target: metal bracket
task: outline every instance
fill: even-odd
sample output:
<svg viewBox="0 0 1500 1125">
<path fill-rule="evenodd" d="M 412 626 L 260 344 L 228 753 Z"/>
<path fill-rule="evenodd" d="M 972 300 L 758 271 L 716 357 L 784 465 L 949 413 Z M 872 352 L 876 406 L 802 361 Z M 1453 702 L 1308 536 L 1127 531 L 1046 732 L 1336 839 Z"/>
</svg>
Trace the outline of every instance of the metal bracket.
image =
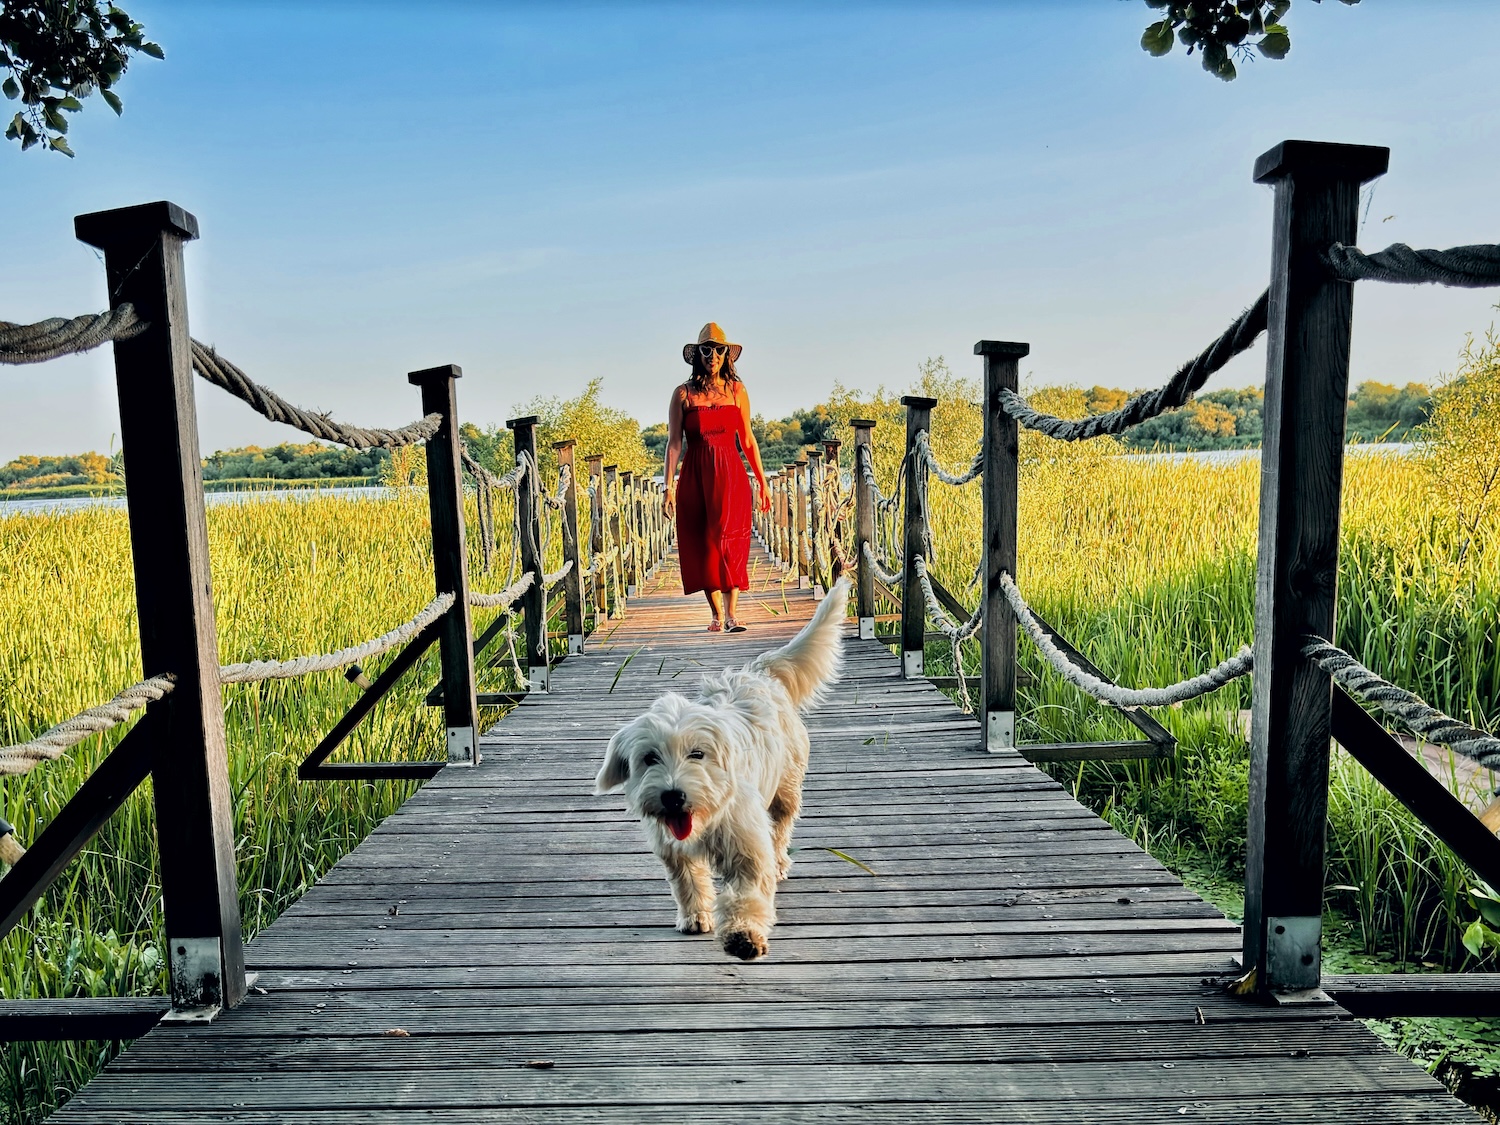
<svg viewBox="0 0 1500 1125">
<path fill-rule="evenodd" d="M 217 937 L 200 938 L 174 938 L 167 941 L 172 1009 L 165 1019 L 202 1022 L 212 1020 L 219 1012 L 223 997 L 222 973 L 223 969 L 221 940 Z"/>
<path fill-rule="evenodd" d="M 903 678 L 910 680 L 915 679 L 920 679 L 924 677 L 924 651 L 919 650 L 903 650 Z"/>
<path fill-rule="evenodd" d="M 450 764 L 477 764 L 478 758 L 476 750 L 475 728 L 468 726 L 455 728 L 446 728 L 447 744 L 447 759 Z"/>
<path fill-rule="evenodd" d="M 862 617 L 858 619 L 858 635 L 860 639 L 873 640 L 875 636 L 875 621 L 873 617 Z"/>
<path fill-rule="evenodd" d="M 529 680 L 528 689 L 529 694 L 550 692 L 550 666 L 541 666 L 533 666 L 528 669 Z"/>
<path fill-rule="evenodd" d="M 569 634 L 567 650 L 570 655 L 575 655 L 582 654 L 584 650 L 585 635 L 581 633 L 577 634 Z"/>
<path fill-rule="evenodd" d="M 1318 989 L 1320 982 L 1321 916 L 1301 916 L 1268 917 L 1266 921 L 1267 984 L 1273 992 L 1284 993 Z"/>
<path fill-rule="evenodd" d="M 991 753 L 1015 749 L 1015 711 L 989 711 L 985 717 L 985 749 Z"/>
</svg>

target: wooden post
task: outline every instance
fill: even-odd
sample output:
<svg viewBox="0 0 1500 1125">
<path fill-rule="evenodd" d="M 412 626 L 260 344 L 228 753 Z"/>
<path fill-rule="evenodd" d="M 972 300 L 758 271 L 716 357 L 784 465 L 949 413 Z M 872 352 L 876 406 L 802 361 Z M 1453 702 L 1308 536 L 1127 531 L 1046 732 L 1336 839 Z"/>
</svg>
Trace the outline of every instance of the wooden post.
<svg viewBox="0 0 1500 1125">
<path fill-rule="evenodd" d="M 790 490 L 790 498 L 793 508 L 795 524 L 794 553 L 799 589 L 809 589 L 811 585 L 810 556 L 808 540 L 808 493 L 807 480 L 808 460 L 804 458 L 794 462 L 793 479 Z"/>
<path fill-rule="evenodd" d="M 620 522 L 624 538 L 621 552 L 627 552 L 628 556 L 624 569 L 627 598 L 637 596 L 640 582 L 640 553 L 638 540 L 635 531 L 635 502 L 634 471 L 624 469 L 620 474 L 620 502 L 621 513 Z"/>
<path fill-rule="evenodd" d="M 823 456 L 821 450 L 814 449 L 807 452 L 808 501 L 807 505 L 809 525 L 808 537 L 809 567 L 815 599 L 819 599 L 825 595 L 829 585 L 824 573 L 824 550 L 822 546 L 823 528 Z"/>
<path fill-rule="evenodd" d="M 797 480 L 797 462 L 784 462 L 781 485 L 783 494 L 781 508 L 783 528 L 783 556 L 788 577 L 792 576 L 797 568 L 797 548 L 798 544 L 796 520 Z"/>
<path fill-rule="evenodd" d="M 930 430 L 930 415 L 938 400 L 917 396 L 903 396 L 900 401 L 906 408 L 906 448 L 907 466 L 904 502 L 904 576 L 902 584 L 902 674 L 905 679 L 919 679 L 924 677 L 924 655 L 927 609 L 925 599 L 915 571 L 914 558 L 927 553 L 925 529 L 927 514 L 923 506 L 924 484 L 928 467 L 916 456 L 916 434 L 922 430 Z"/>
<path fill-rule="evenodd" d="M 516 488 L 517 521 L 521 537 L 520 552 L 522 572 L 534 574 L 534 580 L 518 602 L 524 614 L 526 663 L 528 675 L 528 691 L 533 693 L 549 691 L 550 679 L 547 628 L 547 596 L 543 580 L 544 562 L 540 554 L 541 537 L 539 511 L 542 486 L 538 471 L 528 471 Z M 532 470 L 537 468 L 536 446 L 537 415 L 507 420 L 506 425 L 512 432 L 516 456 L 529 455 Z"/>
<path fill-rule="evenodd" d="M 875 546 L 875 498 L 861 470 L 861 459 L 866 456 L 873 467 L 872 432 L 877 422 L 873 420 L 852 419 L 850 423 L 855 435 L 855 451 L 852 486 L 855 496 L 856 540 L 856 556 L 854 561 L 857 569 L 856 606 L 859 638 L 873 640 L 875 635 L 875 594 L 873 569 L 865 555 L 866 544 L 873 550 Z"/>
<path fill-rule="evenodd" d="M 825 514 L 825 531 L 830 542 L 828 552 L 829 582 L 836 582 L 840 574 L 834 573 L 838 567 L 837 558 L 832 549 L 831 541 L 836 539 L 841 547 L 843 543 L 843 523 L 838 514 L 843 510 L 840 508 Z M 836 486 L 841 489 L 841 468 L 839 460 L 840 440 L 828 439 L 824 441 L 825 469 L 825 480 L 830 474 Z"/>
<path fill-rule="evenodd" d="M 602 454 L 592 454 L 585 457 L 592 493 L 590 500 L 590 547 L 591 567 L 603 557 L 605 550 L 605 494 L 602 470 Z M 594 614 L 594 629 L 599 628 L 599 622 L 608 617 L 608 565 L 601 562 L 592 577 Z"/>
<path fill-rule="evenodd" d="M 624 603 L 624 548 L 621 537 L 620 502 L 618 485 L 619 475 L 618 465 L 606 465 L 604 469 L 605 488 L 607 499 L 608 549 L 614 551 L 610 588 L 612 606 L 611 617 L 622 618 L 627 610 Z"/>
<path fill-rule="evenodd" d="M 246 989 L 233 838 L 233 801 L 229 783 L 189 334 L 183 246 L 198 235 L 196 218 L 173 203 L 160 202 L 79 216 L 74 222 L 78 239 L 103 251 L 110 307 L 131 303 L 146 328 L 133 338 L 113 343 L 123 444 L 129 456 L 128 510 L 143 670 L 146 677 L 170 673 L 177 677 L 174 692 L 148 708 L 160 731 L 150 750 L 171 1000 L 175 1011 L 200 1013 L 239 1004 Z"/>
<path fill-rule="evenodd" d="M 554 443 L 560 473 L 566 466 L 569 476 L 569 484 L 564 494 L 562 511 L 564 563 L 571 563 L 571 568 L 564 579 L 565 617 L 569 655 L 584 652 L 584 599 L 582 554 L 579 536 L 575 451 L 576 441 L 569 439 Z"/>
<path fill-rule="evenodd" d="M 774 565 L 780 567 L 780 471 L 768 474 L 768 483 L 770 495 L 770 508 L 767 514 L 767 547 Z"/>
<path fill-rule="evenodd" d="M 1332 689 L 1328 675 L 1301 655 L 1304 634 L 1334 635 L 1340 501 L 1352 314 L 1352 284 L 1331 279 L 1319 259 L 1331 242 L 1356 242 L 1360 185 L 1384 173 L 1389 163 L 1387 148 L 1286 141 L 1259 157 L 1253 178 L 1275 186 L 1259 533 L 1243 964 L 1262 994 L 1313 989 L 1319 985 Z"/>
<path fill-rule="evenodd" d="M 983 613 L 980 699 L 981 719 L 985 748 L 992 752 L 1015 748 L 1015 712 L 1017 620 L 1000 587 L 1002 572 L 1016 579 L 1019 463 L 1019 428 L 1017 422 L 1000 408 L 1000 391 L 1019 389 L 1019 359 L 1029 354 L 1029 343 L 980 340 L 973 350 L 984 362 L 983 473 Z"/>
<path fill-rule="evenodd" d="M 445 615 L 440 639 L 441 683 L 446 732 L 447 760 L 451 763 L 477 764 L 479 757 L 477 734 L 478 719 L 471 617 L 468 601 L 467 554 L 455 382 L 463 374 L 457 365 L 449 365 L 408 373 L 409 383 L 420 387 L 423 414 L 442 414 L 439 430 L 426 442 L 426 452 L 436 593 L 454 593 L 455 603 Z"/>
</svg>

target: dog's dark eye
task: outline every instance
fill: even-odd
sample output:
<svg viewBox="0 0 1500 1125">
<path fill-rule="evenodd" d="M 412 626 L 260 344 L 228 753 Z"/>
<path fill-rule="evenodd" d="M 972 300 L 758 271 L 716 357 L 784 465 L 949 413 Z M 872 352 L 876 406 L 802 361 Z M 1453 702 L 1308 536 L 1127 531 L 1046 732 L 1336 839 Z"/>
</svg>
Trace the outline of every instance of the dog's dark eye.
<svg viewBox="0 0 1500 1125">
<path fill-rule="evenodd" d="M 702 760 L 705 756 L 705 752 L 700 749 L 694 749 L 689 752 L 687 756 L 689 759 Z"/>
<path fill-rule="evenodd" d="M 642 758 L 642 766 L 649 767 L 659 764 L 661 760 L 659 756 L 656 752 L 652 751 L 646 753 Z"/>
</svg>

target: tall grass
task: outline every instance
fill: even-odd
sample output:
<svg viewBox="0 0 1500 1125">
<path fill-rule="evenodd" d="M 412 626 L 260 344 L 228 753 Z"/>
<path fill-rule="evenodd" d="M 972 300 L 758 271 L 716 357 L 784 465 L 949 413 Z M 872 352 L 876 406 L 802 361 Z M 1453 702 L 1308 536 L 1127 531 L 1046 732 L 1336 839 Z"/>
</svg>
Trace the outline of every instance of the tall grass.
<svg viewBox="0 0 1500 1125">
<path fill-rule="evenodd" d="M 325 652 L 377 635 L 410 617 L 434 595 L 429 514 L 426 492 L 407 489 L 388 499 L 274 500 L 210 508 L 207 516 L 221 662 Z M 0 637 L 0 745 L 20 741 L 141 679 L 128 525 L 123 510 L 101 509 L 0 518 Z M 361 693 L 340 672 L 228 687 L 224 691 L 241 912 L 248 937 L 269 923 L 404 800 L 414 786 L 405 782 L 301 783 L 296 765 Z M 149 783 L 126 803 L 21 925 L 0 941 L 0 995 L 11 998 L 152 994 L 164 991 L 159 879 Z M 12 1044 L 0 1047 L 0 1122 L 35 1121 L 96 1071 L 112 1050 L 109 1044 Z M 338 753 L 354 761 L 441 758 L 445 741 L 440 710 L 424 707 L 422 697 L 438 677 L 436 647 L 374 710 Z M 0 786 L 0 811 L 30 844 L 128 728 L 121 727 Z M 486 576 L 471 549 L 471 580 L 476 589 L 500 589 L 511 550 L 510 521 L 497 519 L 499 573 Z M 504 660 L 481 671 L 481 687 L 492 691 L 514 686 Z M 562 536 L 553 534 L 548 569 L 559 566 Z M 370 663 L 374 675 L 393 653 Z M 482 627 L 493 611 L 475 614 Z"/>
</svg>

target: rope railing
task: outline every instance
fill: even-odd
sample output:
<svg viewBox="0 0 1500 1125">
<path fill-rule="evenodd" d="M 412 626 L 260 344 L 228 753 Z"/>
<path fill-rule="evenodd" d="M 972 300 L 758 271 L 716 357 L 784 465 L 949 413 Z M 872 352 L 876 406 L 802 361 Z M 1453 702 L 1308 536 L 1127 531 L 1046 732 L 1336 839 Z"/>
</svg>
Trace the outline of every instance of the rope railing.
<svg viewBox="0 0 1500 1125">
<path fill-rule="evenodd" d="M 936 458 L 931 448 L 929 433 L 925 430 L 919 430 L 916 436 L 916 447 L 919 455 L 929 468 L 942 482 L 951 486 L 960 487 L 968 484 L 982 475 L 984 467 L 984 451 L 982 443 L 972 458 L 969 469 L 964 474 L 952 474 L 946 471 Z"/>
<path fill-rule="evenodd" d="M 1212 374 L 1224 367 L 1230 359 L 1251 347 L 1267 326 L 1269 294 L 1267 290 L 1231 324 L 1229 328 L 1205 350 L 1178 370 L 1166 385 L 1131 399 L 1115 410 L 1081 419 L 1065 419 L 1035 410 L 1016 392 L 1006 389 L 1000 390 L 1000 403 L 1005 412 L 1021 425 L 1058 440 L 1075 441 L 1106 435 L 1117 435 L 1145 420 L 1186 404 Z"/>
<path fill-rule="evenodd" d="M 129 719 L 134 713 L 171 692 L 175 686 L 175 676 L 164 675 L 150 678 L 125 689 L 108 702 L 88 709 L 54 726 L 27 742 L 0 748 L 0 775 L 11 776 L 26 774 L 41 762 L 57 760 L 68 749 L 92 735 L 104 732 Z"/>
<path fill-rule="evenodd" d="M 1500 769 L 1500 739 L 1451 717 L 1432 707 L 1416 695 L 1389 682 L 1373 672 L 1347 652 L 1320 637 L 1309 635 L 1302 650 L 1303 655 L 1318 664 L 1332 679 L 1357 700 L 1374 705 L 1398 720 L 1422 740 L 1448 748 L 1488 769 Z"/>
<path fill-rule="evenodd" d="M 871 568 L 875 576 L 886 585 L 893 588 L 900 585 L 904 577 L 904 568 L 900 571 L 892 572 L 886 569 L 875 556 L 872 545 L 867 541 L 862 544 L 864 558 Z"/>
<path fill-rule="evenodd" d="M 573 569 L 573 561 L 570 559 L 565 561 L 561 568 L 557 571 L 552 573 L 543 575 L 542 580 L 544 587 L 550 587 L 555 583 L 564 578 Z"/>
<path fill-rule="evenodd" d="M 554 510 L 560 510 L 564 505 L 568 487 L 571 482 L 571 468 L 565 464 L 560 467 L 558 483 L 553 495 L 543 497 L 544 501 L 548 507 Z"/>
<path fill-rule="evenodd" d="M 1345 281 L 1369 280 L 1406 284 L 1436 284 L 1453 287 L 1478 288 L 1500 286 L 1500 245 L 1480 244 L 1455 247 L 1445 250 L 1424 249 L 1416 250 L 1405 244 L 1396 243 L 1382 251 L 1366 254 L 1355 247 L 1334 243 L 1324 258 L 1334 276 Z"/>
<path fill-rule="evenodd" d="M 1253 653 L 1249 646 L 1242 647 L 1238 653 L 1200 675 L 1160 688 L 1130 689 L 1106 682 L 1078 667 L 1054 643 L 1024 600 L 1011 577 L 1002 571 L 1000 586 L 1016 617 L 1048 663 L 1069 683 L 1098 701 L 1120 709 L 1169 706 L 1205 695 L 1251 672 L 1253 668 Z"/>
<path fill-rule="evenodd" d="M 50 318 L 31 324 L 0 321 L 0 363 L 16 365 L 38 363 L 90 350 L 110 341 L 131 338 L 145 329 L 146 324 L 139 320 L 131 304 L 125 303 L 108 311 L 71 318 Z"/>
<path fill-rule="evenodd" d="M 361 428 L 337 422 L 325 414 L 307 411 L 292 405 L 274 392 L 250 379 L 245 372 L 207 346 L 195 340 L 191 344 L 193 366 L 200 377 L 232 394 L 272 421 L 290 425 L 318 438 L 331 441 L 357 449 L 380 448 L 395 449 L 431 438 L 439 428 L 443 416 L 434 413 L 399 429 Z"/>
<path fill-rule="evenodd" d="M 937 597 L 929 576 L 925 558 L 917 554 L 913 559 L 913 567 L 925 599 L 929 613 L 939 630 L 952 641 L 965 641 L 978 631 L 983 622 L 983 602 L 979 604 L 965 622 L 960 623 L 947 612 Z"/>
<path fill-rule="evenodd" d="M 244 683 L 296 677 L 314 672 L 338 669 L 386 651 L 410 640 L 449 610 L 455 601 L 454 593 L 442 593 L 432 600 L 413 618 L 385 634 L 358 645 L 324 654 L 302 656 L 283 661 L 254 661 L 224 666 L 220 668 L 220 680 L 225 683 Z"/>
<path fill-rule="evenodd" d="M 535 580 L 535 573 L 527 572 L 516 581 L 499 592 L 490 594 L 472 591 L 469 592 L 468 599 L 470 606 L 483 609 L 498 608 L 508 609 L 531 587 Z"/>
</svg>

